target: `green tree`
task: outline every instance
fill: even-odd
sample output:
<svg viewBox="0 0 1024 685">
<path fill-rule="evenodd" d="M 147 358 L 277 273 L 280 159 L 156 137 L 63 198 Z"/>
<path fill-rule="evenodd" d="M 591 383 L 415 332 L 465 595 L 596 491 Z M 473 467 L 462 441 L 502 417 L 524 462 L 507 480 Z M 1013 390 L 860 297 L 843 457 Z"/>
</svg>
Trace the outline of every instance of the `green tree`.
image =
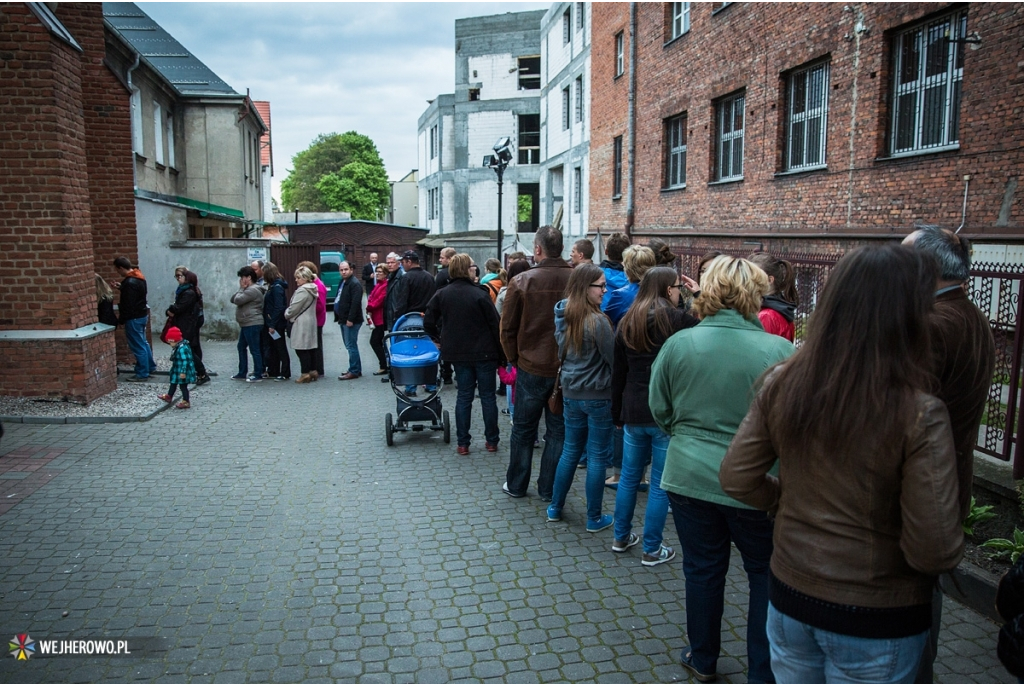
<svg viewBox="0 0 1024 685">
<path fill-rule="evenodd" d="M 528 223 L 532 220 L 533 200 L 532 195 L 519 195 L 517 199 L 517 215 L 518 221 L 522 223 L 524 222 Z"/>
<path fill-rule="evenodd" d="M 352 211 L 348 206 L 332 205 L 317 186 L 324 177 L 341 172 L 348 164 L 357 163 L 379 168 L 385 179 L 385 191 L 387 191 L 386 174 L 378 150 L 371 139 L 354 131 L 318 135 L 307 149 L 296 154 L 292 159 L 294 168 L 282 182 L 282 203 L 285 211 Z M 387 206 L 389 193 L 385 192 L 379 201 L 379 205 Z M 349 178 L 359 175 L 352 173 Z"/>
<path fill-rule="evenodd" d="M 387 208 L 390 196 L 390 185 L 383 167 L 359 161 L 355 161 L 348 164 L 339 171 L 323 176 L 317 184 L 316 188 L 325 202 L 329 211 L 349 211 L 353 219 L 378 220 L 380 211 Z"/>
</svg>

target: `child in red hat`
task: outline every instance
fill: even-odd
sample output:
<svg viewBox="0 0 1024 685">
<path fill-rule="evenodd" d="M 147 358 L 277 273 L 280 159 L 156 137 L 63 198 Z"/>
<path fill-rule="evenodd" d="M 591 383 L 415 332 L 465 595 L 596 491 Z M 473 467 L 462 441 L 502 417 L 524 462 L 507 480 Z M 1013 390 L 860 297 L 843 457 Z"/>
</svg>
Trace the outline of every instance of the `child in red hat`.
<svg viewBox="0 0 1024 685">
<path fill-rule="evenodd" d="M 172 402 L 176 390 L 180 386 L 183 399 L 175 407 L 183 410 L 190 408 L 190 398 L 187 385 L 196 383 L 197 375 L 190 344 L 183 340 L 181 330 L 176 327 L 172 327 L 166 332 L 167 343 L 171 345 L 172 349 L 171 355 L 170 386 L 167 393 L 158 397 L 168 403 Z"/>
</svg>

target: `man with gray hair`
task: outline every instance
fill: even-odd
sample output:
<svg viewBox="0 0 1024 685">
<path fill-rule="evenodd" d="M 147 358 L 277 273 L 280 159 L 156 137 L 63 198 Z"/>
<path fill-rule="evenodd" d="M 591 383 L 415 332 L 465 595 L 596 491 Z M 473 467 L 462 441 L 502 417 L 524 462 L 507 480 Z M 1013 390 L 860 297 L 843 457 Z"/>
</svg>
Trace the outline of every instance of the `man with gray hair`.
<svg viewBox="0 0 1024 685">
<path fill-rule="evenodd" d="M 560 364 L 558 346 L 555 338 L 554 305 L 561 300 L 572 270 L 561 256 L 563 248 L 563 237 L 559 230 L 549 225 L 538 228 L 534 240 L 534 254 L 536 266 L 516 276 L 507 287 L 500 325 L 500 340 L 508 361 L 517 368 L 516 391 L 507 478 L 502 490 L 511 497 L 524 497 L 531 477 L 533 448 L 542 415 L 545 419 L 546 433 L 537 484 L 538 495 L 545 501 L 551 501 L 555 473 L 564 443 L 564 424 L 562 416 L 551 413 L 547 406 L 547 399 L 552 393 Z"/>
<path fill-rule="evenodd" d="M 974 450 L 993 375 L 995 360 L 994 340 L 988 319 L 968 297 L 965 288 L 970 278 L 971 248 L 968 240 L 950 231 L 931 225 L 921 225 L 905 239 L 902 243 L 933 257 L 939 266 L 934 308 L 930 318 L 932 346 L 932 368 L 939 382 L 937 396 L 945 403 L 950 417 L 957 462 L 961 518 L 965 518 L 970 508 L 973 473 Z M 932 667 L 936 654 L 942 602 L 942 594 L 937 588 L 933 597 L 933 618 L 930 639 L 926 645 L 916 682 L 933 682 Z"/>
</svg>

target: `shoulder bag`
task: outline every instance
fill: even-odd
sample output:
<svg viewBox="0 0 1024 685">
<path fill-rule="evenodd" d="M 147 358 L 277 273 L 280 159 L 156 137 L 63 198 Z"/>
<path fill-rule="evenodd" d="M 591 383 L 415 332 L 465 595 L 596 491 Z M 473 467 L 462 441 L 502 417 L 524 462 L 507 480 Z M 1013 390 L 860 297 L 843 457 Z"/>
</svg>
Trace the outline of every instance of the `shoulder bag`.
<svg viewBox="0 0 1024 685">
<path fill-rule="evenodd" d="M 563 396 L 560 379 L 561 369 L 565 359 L 565 354 L 563 353 L 560 359 L 560 362 L 554 386 L 552 392 L 547 401 L 547 405 L 550 412 L 555 415 L 562 416 L 564 408 Z"/>
</svg>

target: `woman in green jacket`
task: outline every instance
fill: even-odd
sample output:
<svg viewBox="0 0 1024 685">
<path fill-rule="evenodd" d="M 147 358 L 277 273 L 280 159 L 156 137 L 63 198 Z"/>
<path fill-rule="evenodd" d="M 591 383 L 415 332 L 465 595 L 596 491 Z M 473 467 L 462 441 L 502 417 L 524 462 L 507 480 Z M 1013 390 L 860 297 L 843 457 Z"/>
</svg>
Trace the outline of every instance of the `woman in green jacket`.
<svg viewBox="0 0 1024 685">
<path fill-rule="evenodd" d="M 686 589 L 686 618 L 690 647 L 682 650 L 682 664 L 701 682 L 714 678 L 719 654 L 725 583 L 732 541 L 740 552 L 750 582 L 747 637 L 748 682 L 773 682 L 766 629 L 769 580 L 768 567 L 772 552 L 772 524 L 766 513 L 754 510 L 726 495 L 718 482 L 719 466 L 750 405 L 753 385 L 765 370 L 793 354 L 794 346 L 783 338 L 765 333 L 757 318 L 763 296 L 769 292 L 769 282 L 763 271 L 746 260 L 721 255 L 710 262 L 700 279 L 701 292 L 694 305 L 702 323 L 678 332 L 665 343 L 652 368 L 649 402 L 655 423 L 671 436 L 661 483 L 671 503 L 673 517 L 682 550 Z"/>
</svg>

